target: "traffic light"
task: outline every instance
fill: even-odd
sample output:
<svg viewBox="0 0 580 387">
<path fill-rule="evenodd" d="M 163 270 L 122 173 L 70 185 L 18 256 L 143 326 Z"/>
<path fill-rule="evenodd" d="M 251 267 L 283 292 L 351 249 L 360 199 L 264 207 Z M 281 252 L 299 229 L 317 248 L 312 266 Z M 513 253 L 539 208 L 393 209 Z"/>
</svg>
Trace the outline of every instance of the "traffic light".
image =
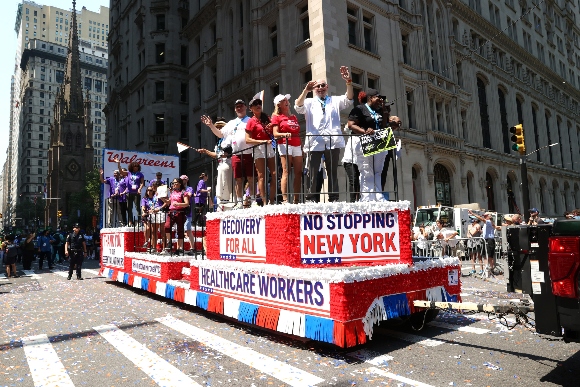
<svg viewBox="0 0 580 387">
<path fill-rule="evenodd" d="M 60 210 L 58 210 L 57 213 L 58 218 L 61 218 L 62 216 L 62 211 Z"/>
<path fill-rule="evenodd" d="M 523 124 L 519 124 L 514 126 L 510 127 L 509 131 L 512 133 L 511 139 L 512 143 L 513 141 L 512 150 L 519 152 L 521 156 L 526 154 L 524 134 Z"/>
</svg>

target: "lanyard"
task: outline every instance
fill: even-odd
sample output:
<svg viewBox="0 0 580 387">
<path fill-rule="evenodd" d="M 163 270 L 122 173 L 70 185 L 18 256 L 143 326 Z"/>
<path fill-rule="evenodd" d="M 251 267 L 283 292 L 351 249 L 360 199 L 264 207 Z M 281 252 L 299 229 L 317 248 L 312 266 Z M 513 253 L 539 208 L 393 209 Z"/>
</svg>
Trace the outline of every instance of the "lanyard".
<svg viewBox="0 0 580 387">
<path fill-rule="evenodd" d="M 234 128 L 234 134 L 237 130 L 238 125 L 242 123 L 246 118 L 248 116 L 243 117 L 245 118 L 238 118 L 238 122 L 236 124 Z"/>
<path fill-rule="evenodd" d="M 380 129 L 379 120 L 380 115 L 371 108 L 369 104 L 366 104 L 366 106 L 369 111 L 371 115 L 371 116 L 375 122 L 376 131 Z"/>
<path fill-rule="evenodd" d="M 323 114 L 325 114 L 325 110 L 326 106 L 330 99 L 329 95 L 325 96 L 324 100 L 322 100 L 318 97 L 316 97 L 316 98 L 321 105 L 322 110 Z"/>
</svg>

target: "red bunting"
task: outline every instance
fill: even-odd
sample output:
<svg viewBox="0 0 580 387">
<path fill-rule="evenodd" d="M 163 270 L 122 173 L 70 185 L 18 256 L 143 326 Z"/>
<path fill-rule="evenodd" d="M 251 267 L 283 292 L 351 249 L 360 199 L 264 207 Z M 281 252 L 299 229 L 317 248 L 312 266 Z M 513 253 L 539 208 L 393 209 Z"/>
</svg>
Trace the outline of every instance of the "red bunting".
<svg viewBox="0 0 580 387">
<path fill-rule="evenodd" d="M 151 279 L 149 279 L 148 287 L 147 291 L 148 290 L 149 292 L 156 293 L 156 285 L 158 281 Z"/>
<path fill-rule="evenodd" d="M 224 297 L 210 294 L 209 297 L 207 311 L 223 314 L 224 312 Z"/>
<path fill-rule="evenodd" d="M 174 300 L 178 302 L 184 302 L 185 293 L 185 289 L 181 287 L 175 287 L 174 294 Z"/>
<path fill-rule="evenodd" d="M 256 321 L 256 325 L 269 329 L 276 330 L 277 328 L 280 312 L 280 310 L 272 308 L 264 307 L 259 307 L 257 316 Z"/>
</svg>

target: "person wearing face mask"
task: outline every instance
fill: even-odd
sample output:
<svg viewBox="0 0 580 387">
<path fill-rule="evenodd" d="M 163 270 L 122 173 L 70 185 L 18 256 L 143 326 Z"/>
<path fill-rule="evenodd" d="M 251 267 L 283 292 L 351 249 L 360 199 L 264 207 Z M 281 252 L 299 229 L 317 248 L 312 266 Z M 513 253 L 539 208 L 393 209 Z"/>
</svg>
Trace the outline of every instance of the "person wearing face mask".
<svg viewBox="0 0 580 387">
<path fill-rule="evenodd" d="M 352 110 L 349 115 L 348 125 L 353 134 L 358 135 L 374 135 L 376 131 L 383 128 L 383 120 L 382 111 L 385 98 L 376 89 L 369 89 L 366 93 L 367 99 L 366 103 L 359 105 Z M 385 201 L 382 191 L 381 180 L 381 175 L 385 159 L 387 153 L 383 152 L 368 156 L 362 155 L 362 148 L 359 144 L 357 148 L 357 163 L 360 175 L 360 188 L 361 192 L 360 197 L 360 201 Z"/>
<path fill-rule="evenodd" d="M 339 200 L 337 171 L 340 149 L 345 147 L 341 129 L 340 111 L 352 106 L 354 93 L 348 67 L 342 66 L 340 70 L 341 76 L 346 84 L 346 93 L 341 96 L 328 96 L 328 82 L 323 79 L 308 82 L 300 95 L 295 101 L 295 108 L 296 112 L 305 116 L 306 124 L 306 136 L 303 150 L 307 153 L 308 182 L 307 186 L 306 201 L 317 201 L 318 171 L 321 163 L 322 155 L 324 154 L 328 177 L 328 198 L 331 203 Z M 315 98 L 305 98 L 309 92 L 313 92 Z"/>
</svg>

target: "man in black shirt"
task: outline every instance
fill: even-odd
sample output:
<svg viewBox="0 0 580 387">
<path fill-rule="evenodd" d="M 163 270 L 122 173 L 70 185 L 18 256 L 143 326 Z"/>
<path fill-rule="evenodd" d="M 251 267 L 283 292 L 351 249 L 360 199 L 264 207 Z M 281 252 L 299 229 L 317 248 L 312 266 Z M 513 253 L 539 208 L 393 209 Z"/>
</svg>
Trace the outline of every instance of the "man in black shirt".
<svg viewBox="0 0 580 387">
<path fill-rule="evenodd" d="M 68 280 L 71 280 L 73 272 L 76 265 L 77 280 L 83 280 L 81 273 L 81 269 L 83 260 L 87 253 L 87 248 L 85 240 L 84 235 L 80 233 L 80 226 L 77 222 L 73 227 L 73 232 L 68 235 L 66 239 L 65 250 L 65 254 L 70 260 L 69 267 Z"/>
<path fill-rule="evenodd" d="M 370 88 L 367 92 L 367 102 L 356 107 L 349 113 L 348 125 L 353 134 L 373 136 L 378 129 L 384 129 L 382 111 L 385 97 L 380 95 L 378 91 Z M 360 174 L 361 201 L 384 201 L 381 184 L 381 175 L 386 155 L 386 151 L 366 157 L 362 155 L 362 144 L 357 151 L 357 162 Z"/>
</svg>

